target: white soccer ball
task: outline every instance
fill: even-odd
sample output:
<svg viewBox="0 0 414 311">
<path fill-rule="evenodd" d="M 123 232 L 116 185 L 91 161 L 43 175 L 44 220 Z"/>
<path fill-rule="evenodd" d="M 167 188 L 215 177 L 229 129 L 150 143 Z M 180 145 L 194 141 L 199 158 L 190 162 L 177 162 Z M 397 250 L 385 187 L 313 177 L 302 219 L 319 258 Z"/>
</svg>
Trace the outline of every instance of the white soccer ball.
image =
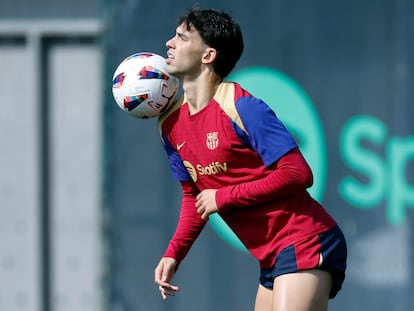
<svg viewBox="0 0 414 311">
<path fill-rule="evenodd" d="M 113 96 L 118 106 L 129 114 L 138 118 L 151 118 L 159 116 L 171 106 L 175 99 L 179 87 L 179 83 L 177 78 L 169 74 L 166 68 L 165 58 L 153 53 L 141 52 L 132 55 L 123 60 L 114 72 L 112 87 Z"/>
</svg>

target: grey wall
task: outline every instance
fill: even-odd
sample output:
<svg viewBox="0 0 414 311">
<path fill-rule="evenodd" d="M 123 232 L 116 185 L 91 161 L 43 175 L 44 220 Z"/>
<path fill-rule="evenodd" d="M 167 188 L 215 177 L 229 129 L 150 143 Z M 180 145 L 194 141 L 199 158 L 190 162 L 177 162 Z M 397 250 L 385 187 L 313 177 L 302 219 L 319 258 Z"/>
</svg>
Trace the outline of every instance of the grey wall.
<svg viewBox="0 0 414 311">
<path fill-rule="evenodd" d="M 102 21 L 97 19 L 99 2 L 91 1 L 81 6 L 83 12 L 79 14 L 79 3 L 64 1 L 0 1 L 0 69 L 3 74 L 0 86 L 0 310 L 19 311 L 103 310 L 104 304 L 103 278 L 104 270 L 102 223 L 102 117 L 103 106 L 102 82 L 103 54 L 99 42 Z"/>
<path fill-rule="evenodd" d="M 101 9 L 102 5 L 101 1 L 97 0 L 84 1 L 80 0 L 19 0 L 7 1 L 5 0 L 0 2 L 0 18 L 15 19 L 37 18 L 41 19 L 54 18 L 61 18 L 65 19 L 72 18 L 89 18 L 94 17 L 96 18 L 101 17 L 102 13 Z"/>
</svg>

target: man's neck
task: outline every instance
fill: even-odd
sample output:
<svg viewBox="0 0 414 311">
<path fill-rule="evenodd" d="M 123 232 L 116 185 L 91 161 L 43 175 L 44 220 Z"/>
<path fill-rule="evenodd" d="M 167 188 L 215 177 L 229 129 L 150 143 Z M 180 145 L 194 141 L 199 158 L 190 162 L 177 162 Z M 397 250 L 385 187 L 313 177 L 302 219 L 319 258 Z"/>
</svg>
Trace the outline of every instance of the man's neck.
<svg viewBox="0 0 414 311">
<path fill-rule="evenodd" d="M 214 96 L 218 87 L 221 83 L 222 79 L 215 74 L 211 73 L 204 75 L 202 74 L 196 79 L 188 81 L 183 81 L 183 89 L 186 95 L 187 101 L 189 106 L 189 110 L 190 114 L 194 114 L 200 111 L 206 107 Z"/>
</svg>

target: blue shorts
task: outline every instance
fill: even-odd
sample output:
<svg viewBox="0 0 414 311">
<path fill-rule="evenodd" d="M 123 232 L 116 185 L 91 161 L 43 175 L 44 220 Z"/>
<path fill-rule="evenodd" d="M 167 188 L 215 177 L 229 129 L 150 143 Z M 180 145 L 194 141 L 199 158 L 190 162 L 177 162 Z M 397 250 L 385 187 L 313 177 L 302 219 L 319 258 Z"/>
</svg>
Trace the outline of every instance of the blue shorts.
<svg viewBox="0 0 414 311">
<path fill-rule="evenodd" d="M 331 273 L 333 280 L 333 284 L 329 298 L 334 298 L 342 286 L 345 276 L 347 252 L 346 242 L 340 227 L 336 226 L 335 227 L 312 238 L 298 243 L 293 244 L 283 249 L 276 257 L 275 265 L 269 269 L 262 268 L 260 274 L 260 284 L 272 290 L 274 279 L 278 276 L 285 274 L 314 269 L 321 269 Z"/>
</svg>

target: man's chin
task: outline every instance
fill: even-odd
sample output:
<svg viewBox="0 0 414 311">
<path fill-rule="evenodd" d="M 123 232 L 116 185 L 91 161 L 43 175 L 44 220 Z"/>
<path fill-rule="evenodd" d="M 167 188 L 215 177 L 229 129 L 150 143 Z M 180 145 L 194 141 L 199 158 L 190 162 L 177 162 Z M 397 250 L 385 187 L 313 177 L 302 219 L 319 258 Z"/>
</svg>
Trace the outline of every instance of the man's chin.
<svg viewBox="0 0 414 311">
<path fill-rule="evenodd" d="M 175 71 L 173 67 L 167 63 L 166 70 L 167 70 L 169 74 L 174 75 L 175 75 Z"/>
<path fill-rule="evenodd" d="M 169 74 L 176 77 L 180 79 L 180 75 L 181 77 L 180 73 L 169 66 L 167 66 L 166 70 L 167 70 Z"/>
</svg>

